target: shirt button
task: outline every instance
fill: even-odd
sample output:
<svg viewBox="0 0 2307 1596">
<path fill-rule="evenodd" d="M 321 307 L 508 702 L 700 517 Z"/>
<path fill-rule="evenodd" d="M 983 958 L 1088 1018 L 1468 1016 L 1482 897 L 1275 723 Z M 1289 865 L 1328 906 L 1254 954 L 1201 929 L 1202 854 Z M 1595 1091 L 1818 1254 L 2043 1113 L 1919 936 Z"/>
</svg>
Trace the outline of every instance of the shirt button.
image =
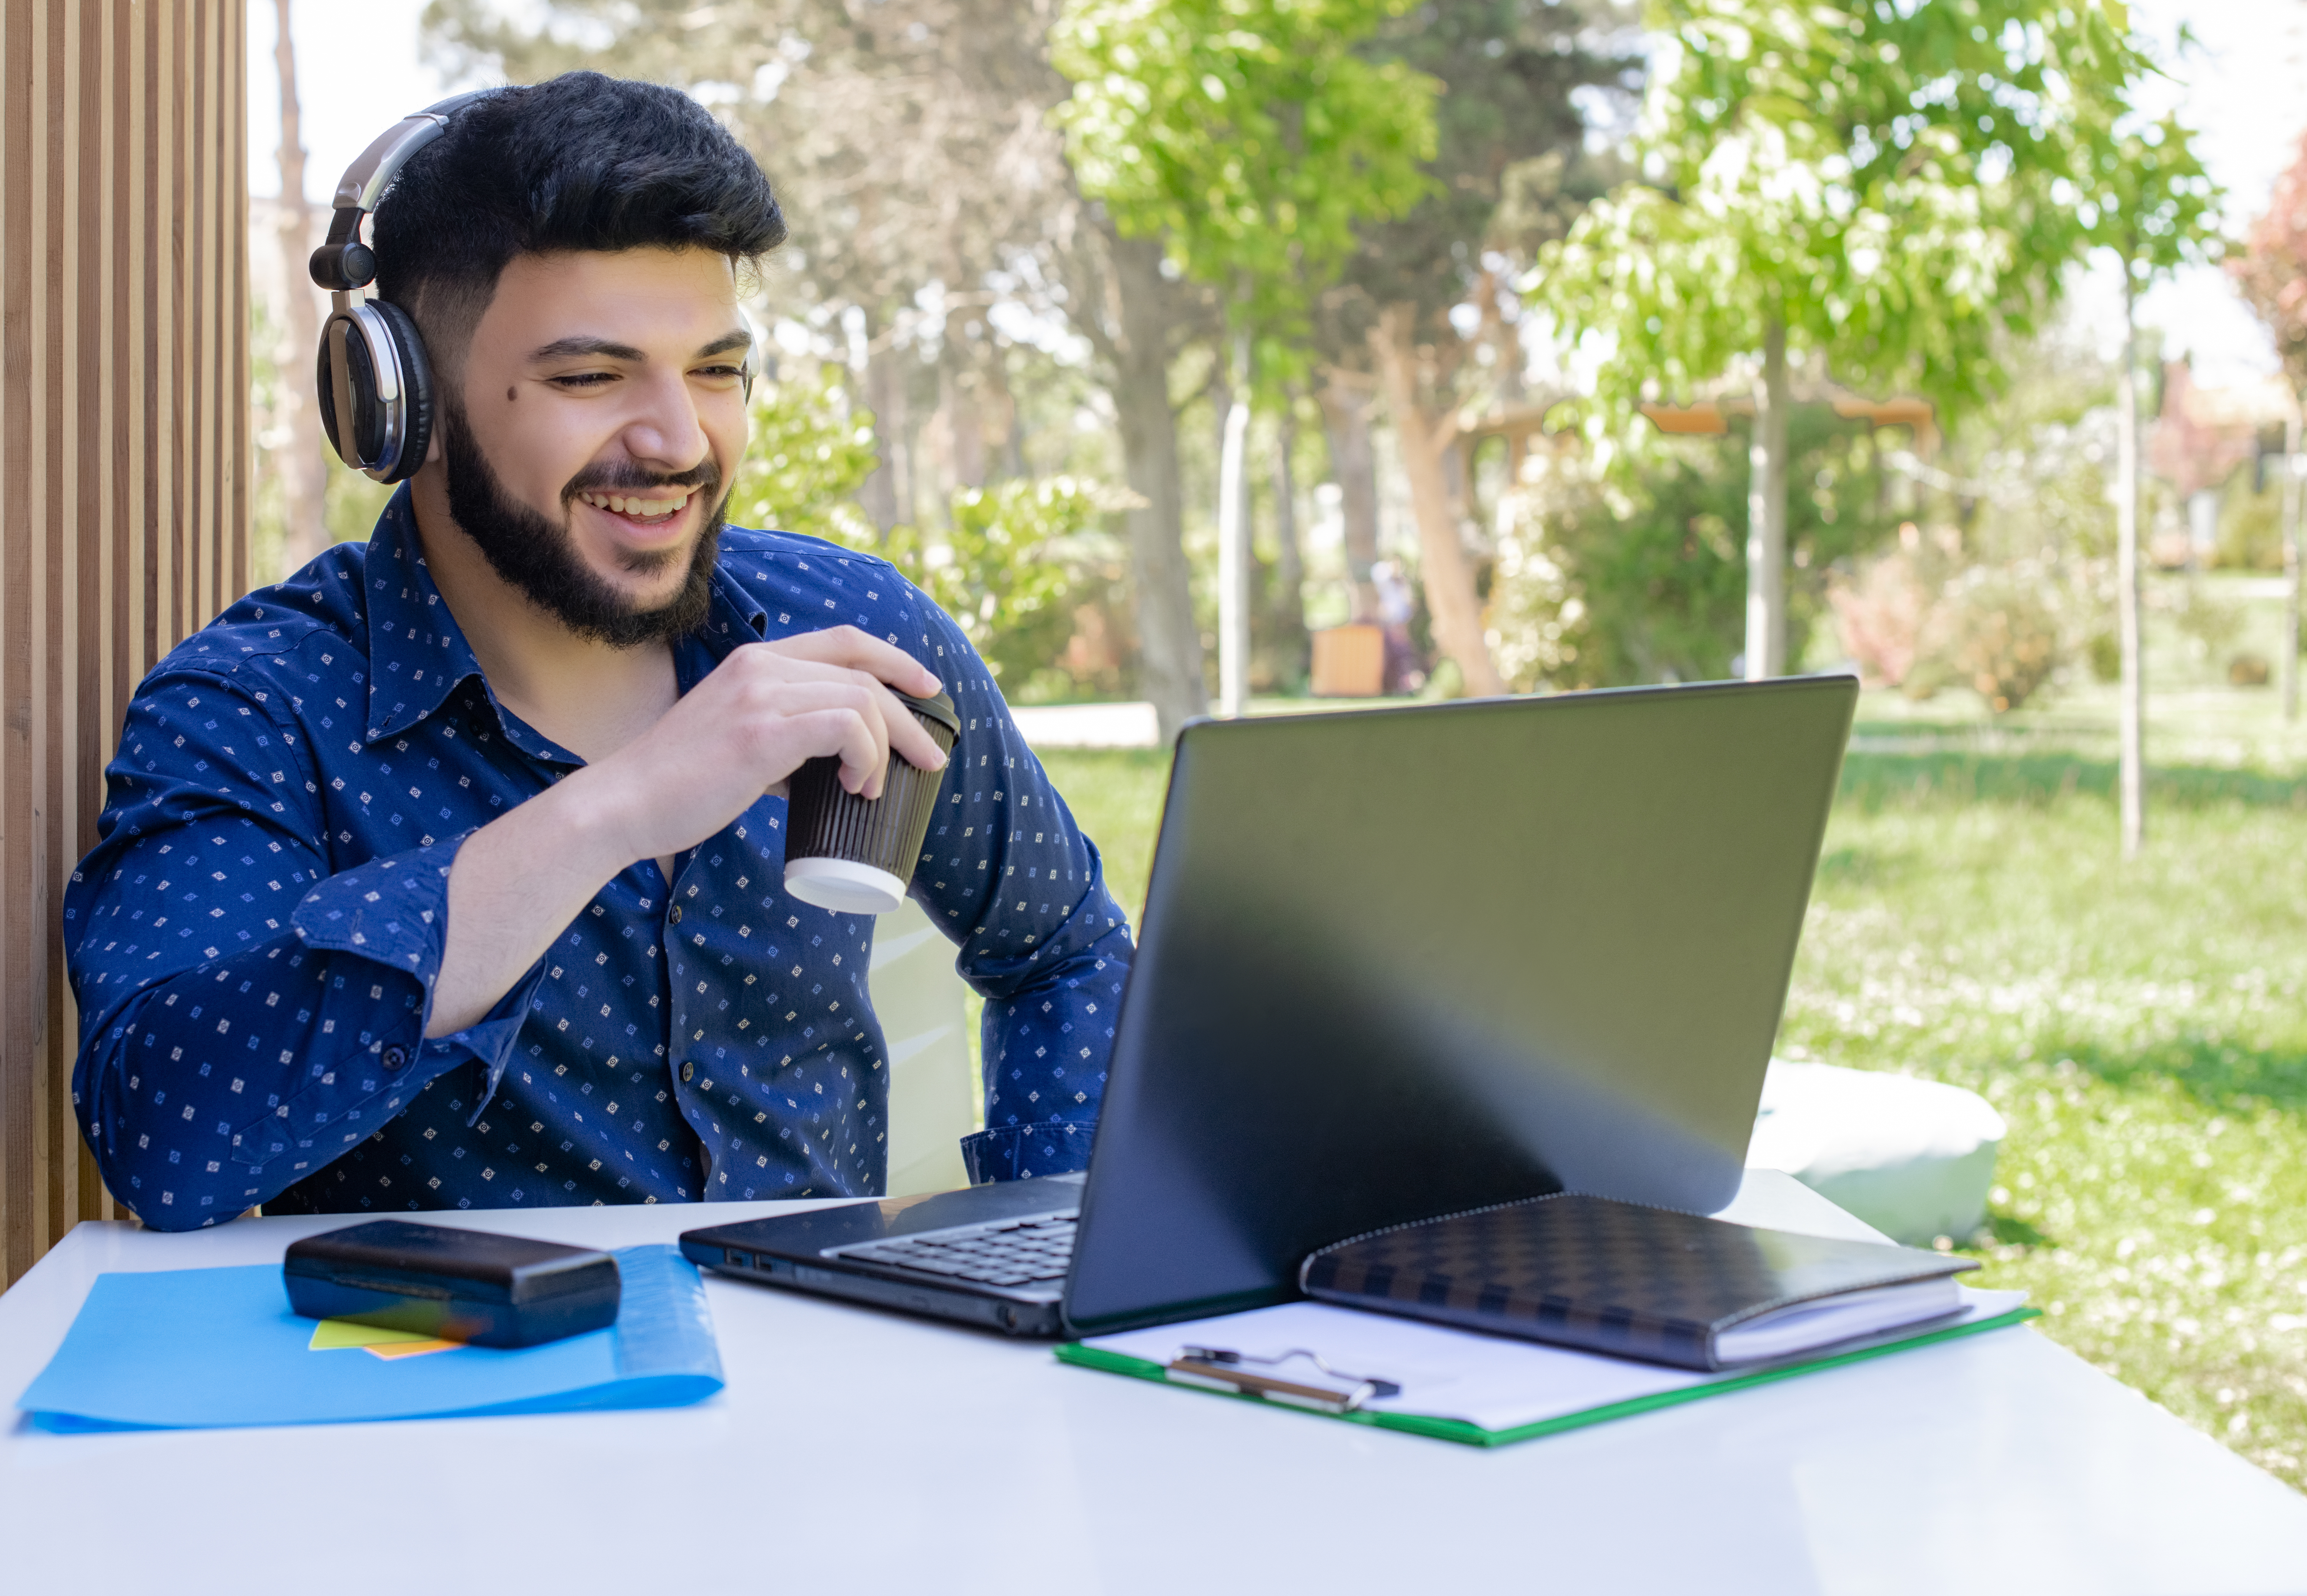
<svg viewBox="0 0 2307 1596">
<path fill-rule="evenodd" d="M 680 1074 L 681 1080 L 685 1084 L 692 1080 L 695 1068 L 693 1063 L 685 1063 L 681 1066 Z"/>
<path fill-rule="evenodd" d="M 669 910 L 667 918 L 669 924 L 677 926 L 682 921 L 682 912 L 680 905 L 674 904 Z"/>
<path fill-rule="evenodd" d="M 389 1071 L 397 1071 L 404 1066 L 407 1061 L 407 1053 L 401 1046 L 394 1046 L 384 1048 L 382 1058 L 382 1066 Z"/>
</svg>

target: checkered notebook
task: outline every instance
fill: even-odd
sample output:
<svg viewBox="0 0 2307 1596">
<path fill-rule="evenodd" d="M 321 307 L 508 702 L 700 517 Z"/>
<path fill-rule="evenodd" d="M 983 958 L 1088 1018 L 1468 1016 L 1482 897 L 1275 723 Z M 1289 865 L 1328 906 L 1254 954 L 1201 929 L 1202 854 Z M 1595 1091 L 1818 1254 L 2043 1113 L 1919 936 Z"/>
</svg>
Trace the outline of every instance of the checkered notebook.
<svg viewBox="0 0 2307 1596">
<path fill-rule="evenodd" d="M 1771 1361 L 1960 1311 L 1952 1276 L 1977 1266 L 1969 1259 L 1885 1244 L 1804 1236 L 1595 1197 L 1563 1193 L 1385 1229 L 1341 1242 L 1311 1254 L 1300 1271 L 1306 1294 L 1326 1302 L 1696 1370 L 1711 1370 Z"/>
</svg>

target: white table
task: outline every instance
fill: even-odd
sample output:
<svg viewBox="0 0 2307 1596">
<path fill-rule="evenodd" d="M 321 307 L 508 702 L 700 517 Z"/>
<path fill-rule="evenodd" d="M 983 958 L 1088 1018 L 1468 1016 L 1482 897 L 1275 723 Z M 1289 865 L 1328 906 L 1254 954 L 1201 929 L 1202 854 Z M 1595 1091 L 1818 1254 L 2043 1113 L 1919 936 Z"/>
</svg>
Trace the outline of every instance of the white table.
<svg viewBox="0 0 2307 1596">
<path fill-rule="evenodd" d="M 2307 1501 L 2028 1328 L 2009 1329 L 1489 1452 L 1296 1414 L 1059 1365 L 1048 1349 L 708 1276 L 729 1386 L 690 1410 L 287 1429 L 51 1437 L 14 1420 L 0 1437 L 0 1588 L 15 1596 L 94 1592 L 493 1593 L 1096 1592 L 2297 1592 L 2307 1589 Z M 84 1223 L 0 1301 L 0 1394 L 12 1401 L 52 1353 L 98 1272 L 277 1261 L 289 1240 L 343 1220 L 276 1217 L 181 1236 Z M 594 1245 L 673 1240 L 682 1228 L 801 1205 L 752 1204 L 450 1214 L 427 1217 Z M 1756 1170 L 1726 1216 L 1825 1233 L 1873 1233 L 1785 1176 Z"/>
</svg>

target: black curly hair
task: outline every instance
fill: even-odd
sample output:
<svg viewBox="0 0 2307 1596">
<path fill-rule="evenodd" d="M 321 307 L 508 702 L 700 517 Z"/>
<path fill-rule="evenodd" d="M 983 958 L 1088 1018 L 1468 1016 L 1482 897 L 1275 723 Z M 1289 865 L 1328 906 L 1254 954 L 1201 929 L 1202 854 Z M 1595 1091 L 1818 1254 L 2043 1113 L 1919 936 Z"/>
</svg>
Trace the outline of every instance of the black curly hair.
<svg viewBox="0 0 2307 1596">
<path fill-rule="evenodd" d="M 769 181 L 754 158 L 703 107 L 674 89 L 576 71 L 537 84 L 501 90 L 455 112 L 444 133 L 411 158 L 379 204 L 373 221 L 378 294 L 416 317 L 434 363 L 456 366 L 507 265 L 519 254 L 702 247 L 747 267 L 783 243 L 787 229 Z"/>
</svg>

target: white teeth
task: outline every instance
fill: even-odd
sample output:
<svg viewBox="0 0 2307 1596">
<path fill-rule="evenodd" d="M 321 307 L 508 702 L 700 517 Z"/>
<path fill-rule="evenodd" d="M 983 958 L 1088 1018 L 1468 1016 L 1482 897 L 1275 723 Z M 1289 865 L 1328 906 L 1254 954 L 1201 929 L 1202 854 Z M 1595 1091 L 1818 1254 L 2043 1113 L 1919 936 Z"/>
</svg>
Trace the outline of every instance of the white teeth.
<svg viewBox="0 0 2307 1596">
<path fill-rule="evenodd" d="M 630 496 L 587 492 L 580 494 L 585 502 L 611 512 L 647 518 L 658 517 L 676 512 L 684 507 L 691 495 L 686 491 L 673 498 L 653 500 Z"/>
</svg>

